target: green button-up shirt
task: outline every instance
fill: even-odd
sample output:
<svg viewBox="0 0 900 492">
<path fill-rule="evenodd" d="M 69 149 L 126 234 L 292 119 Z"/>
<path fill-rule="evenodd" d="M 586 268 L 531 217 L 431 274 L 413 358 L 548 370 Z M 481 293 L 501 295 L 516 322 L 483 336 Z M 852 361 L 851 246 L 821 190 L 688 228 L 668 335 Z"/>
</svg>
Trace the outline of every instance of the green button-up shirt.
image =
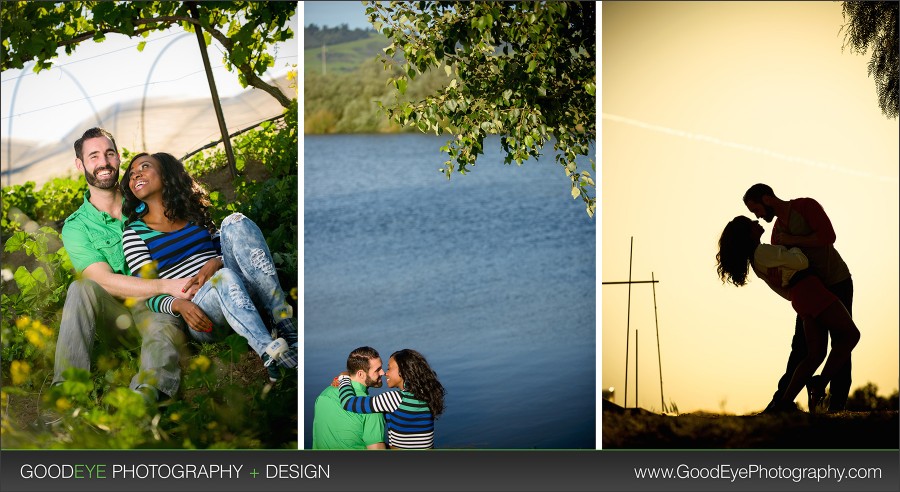
<svg viewBox="0 0 900 492">
<path fill-rule="evenodd" d="M 114 273 L 128 275 L 130 274 L 126 265 L 122 246 L 122 236 L 126 220 L 114 218 L 105 212 L 101 212 L 89 201 L 90 195 L 90 190 L 85 192 L 83 204 L 65 220 L 61 235 L 64 246 L 76 271 L 80 273 L 89 266 L 95 263 L 101 262 L 109 264 Z"/>
<path fill-rule="evenodd" d="M 342 408 L 340 401 L 338 388 L 329 386 L 319 396 L 315 402 L 313 429 L 313 449 L 365 449 L 369 445 L 384 442 L 384 420 L 382 413 L 366 414 L 356 413 L 347 411 Z M 362 384 L 355 381 L 351 381 L 356 396 L 367 396 L 367 388 Z"/>
</svg>

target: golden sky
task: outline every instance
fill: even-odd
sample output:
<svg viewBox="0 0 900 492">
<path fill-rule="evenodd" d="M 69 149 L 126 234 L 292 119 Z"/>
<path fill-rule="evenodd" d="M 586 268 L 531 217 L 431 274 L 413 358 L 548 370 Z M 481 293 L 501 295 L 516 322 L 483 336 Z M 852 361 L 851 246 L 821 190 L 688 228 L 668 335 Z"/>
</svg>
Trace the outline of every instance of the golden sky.
<svg viewBox="0 0 900 492">
<path fill-rule="evenodd" d="M 898 119 L 887 119 L 879 109 L 873 80 L 866 75 L 867 57 L 843 49 L 841 2 L 604 2 L 602 6 L 602 180 L 598 212 L 602 218 L 601 281 L 628 280 L 630 237 L 634 237 L 632 275 L 635 280 L 655 279 L 664 396 L 683 413 L 700 410 L 743 414 L 761 410 L 770 399 L 787 361 L 795 315 L 790 305 L 754 276 L 744 288 L 721 284 L 714 269 L 717 240 L 725 224 L 736 215 L 750 215 L 740 200 L 745 190 L 757 181 L 769 184 L 780 198 L 813 197 L 821 203 L 837 231 L 836 247 L 849 266 L 854 280 L 854 317 L 862 337 L 853 354 L 853 389 L 872 381 L 884 396 L 898 388 L 898 284 L 900 188 L 898 184 Z M 661 404 L 653 293 L 649 284 L 632 286 L 628 407 L 638 406 L 659 411 Z M 627 285 L 602 286 L 602 385 L 616 388 L 616 403 L 624 404 Z M 639 331 L 639 387 L 635 389 L 635 331 Z M 767 242 L 772 224 L 763 223 Z"/>
</svg>

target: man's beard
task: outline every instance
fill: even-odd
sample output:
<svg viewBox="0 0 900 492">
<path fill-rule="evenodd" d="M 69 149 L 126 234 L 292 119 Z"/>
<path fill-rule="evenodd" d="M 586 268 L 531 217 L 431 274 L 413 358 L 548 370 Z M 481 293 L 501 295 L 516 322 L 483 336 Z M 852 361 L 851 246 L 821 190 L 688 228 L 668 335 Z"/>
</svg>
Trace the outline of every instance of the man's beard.
<svg viewBox="0 0 900 492">
<path fill-rule="evenodd" d="M 765 214 L 763 218 L 767 223 L 771 222 L 775 216 L 775 212 L 773 207 L 769 206 L 770 205 L 763 204 L 763 209 L 764 207 Z"/>
<path fill-rule="evenodd" d="M 84 173 L 87 183 L 92 186 L 101 189 L 110 189 L 115 187 L 118 185 L 119 173 L 116 169 L 111 166 L 106 166 L 95 170 L 93 174 L 90 173 L 85 169 Z M 96 174 L 107 169 L 113 172 L 106 179 L 100 179 L 96 177 Z"/>
<path fill-rule="evenodd" d="M 379 377 L 378 379 L 374 379 L 370 378 L 367 374 L 365 384 L 368 387 L 378 388 L 382 387 L 383 382 L 383 378 Z"/>
</svg>

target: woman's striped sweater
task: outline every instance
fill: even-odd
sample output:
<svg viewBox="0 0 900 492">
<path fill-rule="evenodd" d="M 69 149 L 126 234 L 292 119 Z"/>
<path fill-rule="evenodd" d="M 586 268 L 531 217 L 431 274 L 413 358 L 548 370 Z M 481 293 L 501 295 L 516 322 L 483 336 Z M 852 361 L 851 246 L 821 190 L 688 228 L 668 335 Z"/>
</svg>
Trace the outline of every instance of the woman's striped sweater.
<svg viewBox="0 0 900 492">
<path fill-rule="evenodd" d="M 420 449 L 432 448 L 434 441 L 434 418 L 426 402 L 416 399 L 412 393 L 402 390 L 391 391 L 372 396 L 355 396 L 348 376 L 341 375 L 339 379 L 339 394 L 342 406 L 346 410 L 358 413 L 384 413 L 385 425 L 387 430 L 388 444 L 393 448 Z"/>
</svg>

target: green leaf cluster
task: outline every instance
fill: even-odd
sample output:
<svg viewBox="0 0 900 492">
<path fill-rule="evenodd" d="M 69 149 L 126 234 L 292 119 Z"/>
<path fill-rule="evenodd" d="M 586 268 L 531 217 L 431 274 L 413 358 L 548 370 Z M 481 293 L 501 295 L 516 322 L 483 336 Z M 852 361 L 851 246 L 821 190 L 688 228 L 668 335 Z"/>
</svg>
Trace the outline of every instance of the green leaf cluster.
<svg viewBox="0 0 900 492">
<path fill-rule="evenodd" d="M 296 11 L 296 2 L 269 2 L 247 1 L 219 2 L 179 2 L 157 1 L 123 2 L 94 1 L 72 2 L 4 2 L 0 15 L 0 69 L 22 69 L 30 60 L 35 62 L 33 70 L 37 72 L 51 67 L 60 47 L 64 48 L 66 54 L 71 54 L 80 43 L 89 40 L 101 43 L 109 33 L 117 33 L 132 37 L 147 37 L 151 32 L 162 31 L 174 26 L 180 26 L 191 33 L 198 27 L 202 28 L 206 45 L 214 38 L 223 46 L 223 62 L 228 71 L 236 71 L 241 86 L 252 85 L 269 93 L 285 107 L 289 106 L 290 100 L 276 88 L 259 78 L 275 62 L 267 47 L 290 39 L 295 35 L 287 23 Z M 141 52 L 146 43 L 140 42 L 137 48 Z M 192 12 L 191 5 L 196 7 L 196 17 Z"/>
<path fill-rule="evenodd" d="M 64 178 L 56 178 L 45 183 L 40 191 L 35 190 L 35 182 L 28 182 L 3 188 L 2 197 L 2 218 L 0 218 L 0 232 L 6 234 L 22 228 L 30 221 L 37 223 L 57 223 L 57 225 L 82 204 L 86 183 L 83 176 L 74 179 Z"/>
<path fill-rule="evenodd" d="M 21 264 L 16 267 L 12 276 L 12 282 L 4 282 L 0 312 L 4 321 L 9 321 L 9 325 L 22 316 L 29 316 L 36 319 L 49 319 L 62 307 L 68 286 L 74 278 L 71 262 L 65 250 L 62 246 L 59 233 L 51 227 L 44 226 L 32 232 L 18 231 L 5 238 L 3 251 L 7 254 L 21 252 L 32 259 L 29 265 Z M 4 272 L 11 271 L 4 265 Z"/>
<path fill-rule="evenodd" d="M 845 1 L 842 5 L 843 18 L 848 22 L 842 27 L 845 35 L 844 46 L 861 55 L 871 52 L 867 68 L 868 75 L 874 79 L 879 106 L 883 114 L 889 118 L 897 118 L 900 113 L 900 33 L 897 28 L 900 23 L 900 3 L 893 1 L 883 1 L 867 2 Z"/>
<path fill-rule="evenodd" d="M 442 89 L 414 102 L 397 99 L 382 106 L 393 121 L 420 131 L 452 136 L 442 150 L 449 155 L 442 169 L 448 178 L 455 172 L 467 173 L 483 152 L 484 138 L 489 135 L 500 135 L 506 164 L 519 164 L 539 154 L 552 141 L 556 161 L 570 179 L 572 196 L 583 200 L 588 214 L 593 216 L 595 209 L 594 163 L 591 158 L 591 171 L 578 168 L 576 156 L 589 154 L 590 144 L 596 139 L 596 62 L 594 4 L 584 2 L 364 2 L 370 23 L 392 41 L 381 60 L 385 66 L 399 73 L 389 80 L 398 95 L 404 95 L 411 81 L 434 68 L 446 74 L 447 82 Z"/>
</svg>

